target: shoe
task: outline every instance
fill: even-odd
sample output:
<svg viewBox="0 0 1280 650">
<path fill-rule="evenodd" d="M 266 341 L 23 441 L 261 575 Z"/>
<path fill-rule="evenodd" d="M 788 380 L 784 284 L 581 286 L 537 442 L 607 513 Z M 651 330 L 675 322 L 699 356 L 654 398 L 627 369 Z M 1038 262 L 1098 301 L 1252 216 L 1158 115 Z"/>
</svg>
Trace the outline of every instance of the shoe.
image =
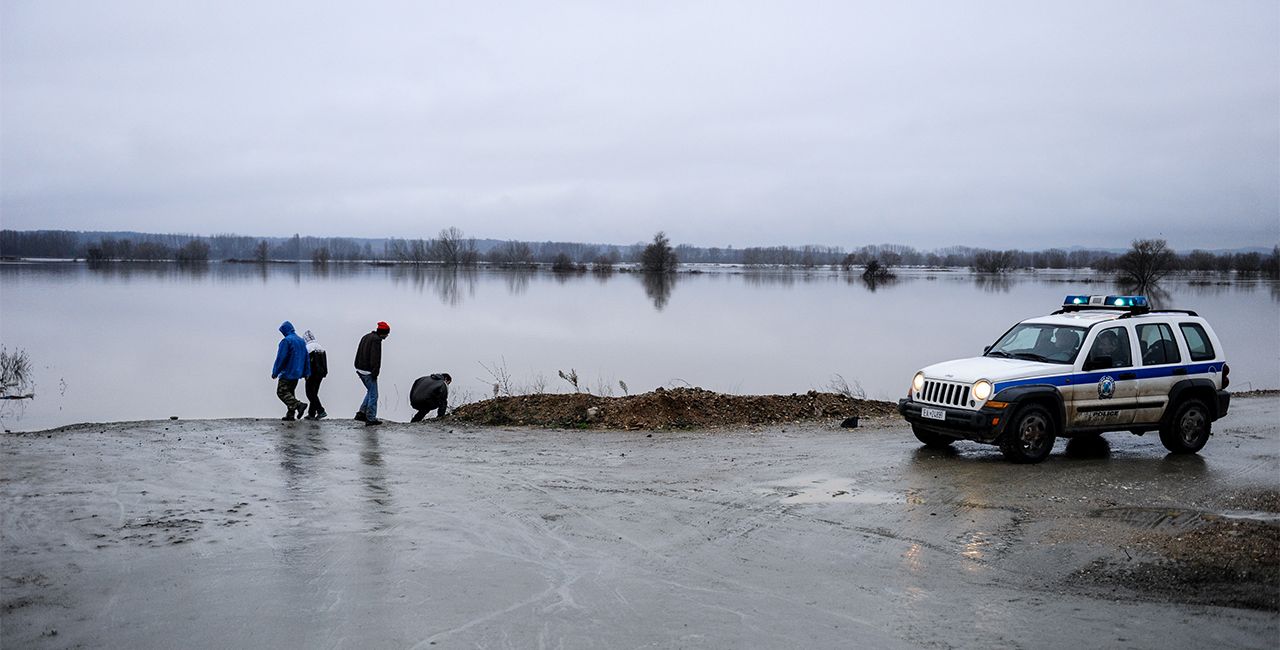
<svg viewBox="0 0 1280 650">
<path fill-rule="evenodd" d="M 283 421 L 294 421 L 295 419 L 293 414 L 293 410 L 290 410 L 287 414 L 280 419 Z"/>
<path fill-rule="evenodd" d="M 374 419 L 376 420 L 366 420 L 365 426 L 374 426 L 383 424 L 383 421 Z"/>
<path fill-rule="evenodd" d="M 307 411 L 308 404 L 304 402 L 298 402 L 298 403 L 294 410 L 297 410 L 296 417 L 300 419 L 304 416 Z"/>
<path fill-rule="evenodd" d="M 321 411 L 315 415 L 313 419 L 318 420 L 322 419 L 327 417 L 327 413 L 323 411 Z"/>
<path fill-rule="evenodd" d="M 302 418 L 302 419 L 310 421 L 315 419 L 316 421 L 317 417 L 313 415 L 307 415 Z"/>
<path fill-rule="evenodd" d="M 355 414 L 354 420 L 359 421 L 367 421 L 367 415 L 362 411 L 360 411 Z"/>
</svg>

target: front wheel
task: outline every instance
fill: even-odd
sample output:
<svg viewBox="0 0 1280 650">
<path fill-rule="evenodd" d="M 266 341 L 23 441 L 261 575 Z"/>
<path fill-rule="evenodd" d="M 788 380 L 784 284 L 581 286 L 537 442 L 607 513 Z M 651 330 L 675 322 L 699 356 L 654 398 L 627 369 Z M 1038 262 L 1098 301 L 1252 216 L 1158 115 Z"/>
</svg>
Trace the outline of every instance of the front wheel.
<svg viewBox="0 0 1280 650">
<path fill-rule="evenodd" d="M 1207 406 L 1199 399 L 1190 399 L 1179 404 L 1170 420 L 1160 428 L 1160 440 L 1171 453 L 1180 454 L 1196 453 L 1204 447 L 1211 433 L 1211 419 Z"/>
<path fill-rule="evenodd" d="M 1011 427 L 1006 431 L 1000 443 L 1000 449 L 1007 460 L 1016 463 L 1037 463 L 1043 461 L 1051 453 L 1056 437 L 1054 422 L 1051 414 L 1042 406 L 1033 404 L 1024 407 L 1017 413 Z"/>
<path fill-rule="evenodd" d="M 951 445 L 954 439 L 946 436 L 929 431 L 918 425 L 913 424 L 912 427 L 913 432 L 917 439 L 927 447 L 934 448 L 945 448 Z"/>
</svg>

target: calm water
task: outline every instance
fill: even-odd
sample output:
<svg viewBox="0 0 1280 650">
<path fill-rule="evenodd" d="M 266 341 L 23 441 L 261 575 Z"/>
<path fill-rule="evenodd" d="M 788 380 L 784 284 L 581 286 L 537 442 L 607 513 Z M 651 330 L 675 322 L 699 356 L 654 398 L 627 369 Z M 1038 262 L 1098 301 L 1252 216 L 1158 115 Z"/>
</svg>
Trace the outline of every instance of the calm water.
<svg viewBox="0 0 1280 650">
<path fill-rule="evenodd" d="M 828 271 L 755 273 L 720 270 L 680 275 L 671 285 L 654 285 L 633 274 L 556 276 L 550 273 L 466 272 L 366 266 L 297 267 L 212 264 L 198 272 L 165 265 L 91 269 L 79 263 L 0 264 L 0 344 L 26 350 L 35 369 L 35 400 L 0 402 L 0 421 L 7 430 L 34 430 L 77 422 L 166 418 L 277 417 L 283 413 L 270 374 L 282 319 L 314 332 L 329 352 L 331 371 L 320 392 L 331 417 L 351 417 L 364 394 L 351 366 L 357 340 L 382 319 L 394 328 L 384 346 L 380 414 L 394 420 L 408 420 L 407 390 L 417 376 L 446 370 L 454 376 L 453 401 L 487 398 L 503 368 L 516 389 L 573 390 L 556 372 L 575 369 L 582 389 L 621 396 L 623 381 L 631 393 L 684 384 L 732 393 L 786 393 L 828 389 L 835 374 L 861 384 L 869 398 L 897 399 L 916 368 L 941 360 L 977 354 L 1017 320 L 1053 311 L 1067 293 L 1110 293 L 1119 289 L 1088 274 L 1023 274 L 996 281 L 962 272 L 913 273 L 875 288 Z M 1195 309 L 1212 321 L 1227 349 L 1235 389 L 1280 387 L 1280 291 L 1274 283 L 1202 285 L 1182 280 L 1166 283 L 1160 306 Z"/>
</svg>

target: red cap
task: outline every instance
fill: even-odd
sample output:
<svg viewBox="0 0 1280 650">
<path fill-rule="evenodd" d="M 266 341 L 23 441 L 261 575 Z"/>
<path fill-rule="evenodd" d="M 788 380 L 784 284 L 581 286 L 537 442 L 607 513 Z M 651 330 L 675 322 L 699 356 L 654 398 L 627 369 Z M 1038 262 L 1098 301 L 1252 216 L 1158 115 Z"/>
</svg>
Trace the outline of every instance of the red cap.
<svg viewBox="0 0 1280 650">
<path fill-rule="evenodd" d="M 377 325 L 376 329 L 380 331 L 385 331 L 390 332 L 390 325 L 385 322 L 379 321 Z"/>
</svg>

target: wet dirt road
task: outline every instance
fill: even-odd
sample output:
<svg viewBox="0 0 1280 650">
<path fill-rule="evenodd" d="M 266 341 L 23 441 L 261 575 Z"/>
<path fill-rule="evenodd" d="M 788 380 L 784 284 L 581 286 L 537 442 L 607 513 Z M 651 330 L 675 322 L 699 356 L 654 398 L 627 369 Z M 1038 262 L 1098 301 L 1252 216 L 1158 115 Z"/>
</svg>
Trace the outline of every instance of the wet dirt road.
<svg viewBox="0 0 1280 650">
<path fill-rule="evenodd" d="M 1277 515 L 1232 507 L 1233 494 L 1274 494 L 1280 483 L 1280 398 L 1239 399 L 1201 456 L 1167 457 L 1155 436 L 1110 435 L 1110 446 L 1063 447 L 1041 466 L 1009 466 L 994 448 L 962 443 L 954 453 L 923 450 L 899 422 L 883 419 L 851 431 L 809 425 L 713 432 L 587 432 L 393 424 L 371 430 L 348 422 L 203 421 L 94 425 L 0 438 L 2 514 L 0 644 L 6 647 L 844 647 L 1274 647 L 1280 636 L 1280 618 L 1273 609 L 1216 606 L 1088 578 L 1098 566 L 1140 565 L 1153 559 L 1133 537 L 1164 531 L 1172 537 L 1225 515 L 1270 525 Z"/>
</svg>

